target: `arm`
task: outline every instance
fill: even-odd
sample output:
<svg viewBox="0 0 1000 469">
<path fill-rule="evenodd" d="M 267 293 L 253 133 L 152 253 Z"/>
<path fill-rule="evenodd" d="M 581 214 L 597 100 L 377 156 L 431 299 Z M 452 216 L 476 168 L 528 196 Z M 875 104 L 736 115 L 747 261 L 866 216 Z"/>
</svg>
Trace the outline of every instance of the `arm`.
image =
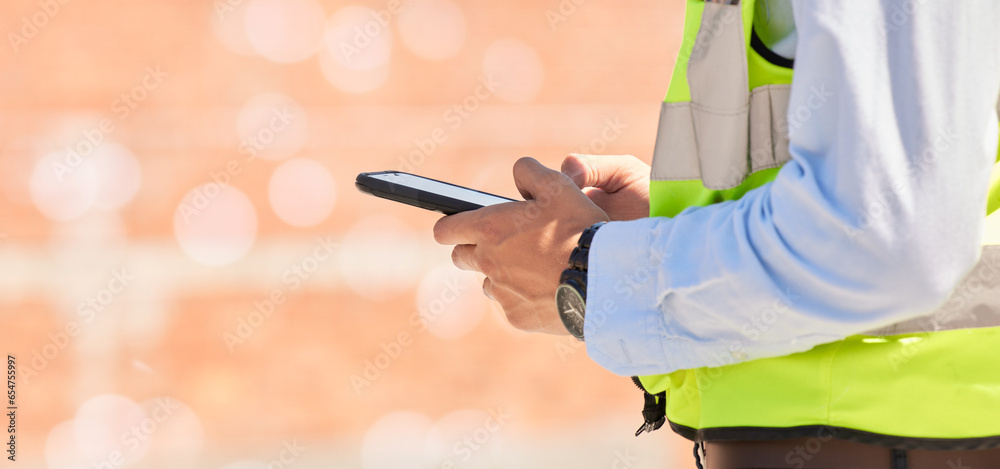
<svg viewBox="0 0 1000 469">
<path fill-rule="evenodd" d="M 609 223 L 599 231 L 591 249 L 586 334 L 589 355 L 599 364 L 621 375 L 650 374 L 790 354 L 853 334 L 930 313 L 977 260 L 990 165 L 995 160 L 997 136 L 996 106 L 1000 85 L 1000 4 L 993 2 L 811 0 L 794 3 L 799 42 L 789 113 L 792 119 L 790 146 L 792 157 L 772 183 L 746 194 L 741 200 L 688 210 L 673 219 L 658 218 Z"/>
</svg>

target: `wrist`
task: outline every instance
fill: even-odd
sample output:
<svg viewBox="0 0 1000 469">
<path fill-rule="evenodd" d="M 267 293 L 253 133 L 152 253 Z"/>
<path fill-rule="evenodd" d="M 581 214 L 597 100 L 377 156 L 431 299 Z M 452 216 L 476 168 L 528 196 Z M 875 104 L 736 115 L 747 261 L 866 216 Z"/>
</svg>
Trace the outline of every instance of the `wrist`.
<svg viewBox="0 0 1000 469">
<path fill-rule="evenodd" d="M 556 302 L 558 311 L 563 324 L 570 333 L 579 340 L 584 340 L 583 327 L 586 310 L 586 302 L 587 280 L 589 265 L 589 251 L 597 230 L 607 222 L 602 221 L 590 226 L 581 233 L 576 246 L 571 253 L 568 260 L 568 266 L 560 276 L 560 282 L 556 292 Z"/>
</svg>

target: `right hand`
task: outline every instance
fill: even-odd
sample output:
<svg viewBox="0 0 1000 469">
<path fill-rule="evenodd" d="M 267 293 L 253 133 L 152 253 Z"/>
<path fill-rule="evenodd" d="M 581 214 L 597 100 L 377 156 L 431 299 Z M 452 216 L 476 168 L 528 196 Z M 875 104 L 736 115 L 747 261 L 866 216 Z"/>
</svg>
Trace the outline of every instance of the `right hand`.
<svg viewBox="0 0 1000 469">
<path fill-rule="evenodd" d="M 561 172 L 565 174 L 598 206 L 606 212 L 612 221 L 624 221 L 649 217 L 649 195 L 650 167 L 636 157 L 629 155 L 593 155 L 571 154 L 562 163 Z"/>
</svg>

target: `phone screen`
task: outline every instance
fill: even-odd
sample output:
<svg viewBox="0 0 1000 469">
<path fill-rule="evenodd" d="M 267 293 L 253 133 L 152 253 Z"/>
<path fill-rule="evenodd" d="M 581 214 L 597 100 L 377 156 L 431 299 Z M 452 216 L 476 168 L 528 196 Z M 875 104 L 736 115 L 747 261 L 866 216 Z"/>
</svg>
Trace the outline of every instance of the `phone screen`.
<svg viewBox="0 0 1000 469">
<path fill-rule="evenodd" d="M 396 184 L 458 200 L 466 201 L 483 206 L 488 206 L 512 201 L 509 199 L 450 184 L 405 173 L 390 173 L 369 174 L 370 177 Z"/>
</svg>

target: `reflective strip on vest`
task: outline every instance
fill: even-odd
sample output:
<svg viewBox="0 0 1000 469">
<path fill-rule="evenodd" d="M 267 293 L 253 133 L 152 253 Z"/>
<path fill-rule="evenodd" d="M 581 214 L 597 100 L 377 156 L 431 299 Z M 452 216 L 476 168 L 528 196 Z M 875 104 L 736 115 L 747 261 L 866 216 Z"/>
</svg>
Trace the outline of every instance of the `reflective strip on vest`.
<svg viewBox="0 0 1000 469">
<path fill-rule="evenodd" d="M 728 114 L 689 102 L 673 103 L 662 103 L 651 174 L 651 179 L 657 181 L 700 180 L 707 189 L 724 190 L 738 186 L 752 173 L 780 166 L 790 160 L 786 113 L 790 94 L 790 85 L 766 85 L 754 89 L 743 108 Z"/>
<path fill-rule="evenodd" d="M 886 336 L 959 329 L 994 327 L 1000 326 L 1000 281 L 1000 245 L 988 245 L 983 247 L 980 260 L 966 277 L 953 291 L 950 297 L 940 309 L 929 315 L 866 332 L 861 334 L 875 336 Z"/>
<path fill-rule="evenodd" d="M 749 91 L 744 23 L 741 19 L 741 6 L 715 3 L 705 3 L 699 33 L 687 63 L 687 79 L 690 89 L 690 101 L 662 103 L 651 174 L 651 179 L 658 181 L 701 180 L 705 188 L 723 190 L 738 186 L 751 173 L 780 166 L 789 160 L 787 114 L 790 85 L 764 85 Z"/>
</svg>

